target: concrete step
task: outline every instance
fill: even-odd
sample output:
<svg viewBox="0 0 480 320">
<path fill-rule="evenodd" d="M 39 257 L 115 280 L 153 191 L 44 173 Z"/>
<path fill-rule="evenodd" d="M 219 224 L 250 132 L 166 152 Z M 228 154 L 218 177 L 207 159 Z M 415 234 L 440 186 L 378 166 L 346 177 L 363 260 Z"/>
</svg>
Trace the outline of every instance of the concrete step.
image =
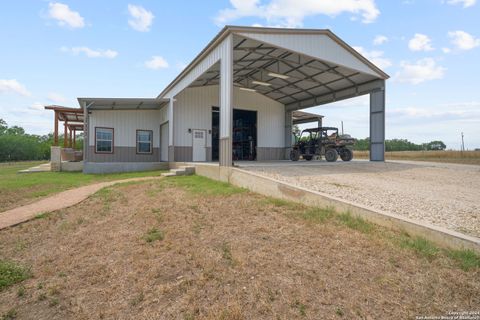
<svg viewBox="0 0 480 320">
<path fill-rule="evenodd" d="M 175 169 L 170 169 L 170 171 L 166 173 L 162 173 L 162 176 L 168 177 L 175 176 L 191 175 L 195 173 L 195 167 L 191 166 L 181 166 Z"/>
<path fill-rule="evenodd" d="M 176 174 L 171 172 L 165 172 L 167 173 L 162 173 L 161 176 L 168 177 L 176 176 Z"/>
<path fill-rule="evenodd" d="M 43 172 L 48 172 L 51 170 L 50 165 L 50 163 L 46 164 L 42 164 L 37 166 L 22 170 L 18 171 L 18 173 L 26 173 Z"/>
<path fill-rule="evenodd" d="M 171 169 L 170 172 L 173 173 L 178 176 L 186 175 L 186 174 L 185 170 L 181 169 Z"/>
<path fill-rule="evenodd" d="M 193 166 L 180 166 L 179 169 L 183 169 L 186 173 L 188 175 L 194 174 L 195 172 L 195 167 Z"/>
</svg>

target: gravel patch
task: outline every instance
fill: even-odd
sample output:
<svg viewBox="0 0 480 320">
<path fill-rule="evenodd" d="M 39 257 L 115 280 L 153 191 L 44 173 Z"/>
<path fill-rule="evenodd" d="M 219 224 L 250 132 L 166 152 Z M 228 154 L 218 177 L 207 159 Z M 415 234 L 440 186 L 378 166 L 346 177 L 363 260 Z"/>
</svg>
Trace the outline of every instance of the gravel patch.
<svg viewBox="0 0 480 320">
<path fill-rule="evenodd" d="M 469 165 L 425 163 L 396 161 L 381 163 L 362 161 L 353 161 L 349 163 L 333 163 L 317 162 L 292 164 L 288 162 L 251 165 L 245 164 L 242 169 L 252 171 L 282 181 L 338 197 L 377 209 L 406 216 L 410 218 L 423 221 L 474 236 L 480 237 L 480 166 Z"/>
</svg>

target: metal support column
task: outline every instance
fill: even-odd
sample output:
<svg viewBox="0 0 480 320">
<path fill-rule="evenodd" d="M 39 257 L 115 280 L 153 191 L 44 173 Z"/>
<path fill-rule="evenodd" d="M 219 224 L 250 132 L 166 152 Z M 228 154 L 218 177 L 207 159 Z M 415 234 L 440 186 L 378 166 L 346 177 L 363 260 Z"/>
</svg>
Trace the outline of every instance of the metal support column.
<svg viewBox="0 0 480 320">
<path fill-rule="evenodd" d="M 233 100 L 233 36 L 229 35 L 224 40 L 222 44 L 222 52 L 220 60 L 220 84 L 219 88 L 220 92 L 220 130 L 219 153 L 219 162 L 220 166 L 228 167 L 232 166 L 232 146 Z"/>
<path fill-rule="evenodd" d="M 289 159 L 291 149 L 292 145 L 293 127 L 293 120 L 292 116 L 293 112 L 291 111 L 285 111 L 285 134 L 284 138 L 285 148 L 285 159 Z"/>
<path fill-rule="evenodd" d="M 370 94 L 370 161 L 385 161 L 385 83 L 383 87 L 373 91 Z"/>
</svg>

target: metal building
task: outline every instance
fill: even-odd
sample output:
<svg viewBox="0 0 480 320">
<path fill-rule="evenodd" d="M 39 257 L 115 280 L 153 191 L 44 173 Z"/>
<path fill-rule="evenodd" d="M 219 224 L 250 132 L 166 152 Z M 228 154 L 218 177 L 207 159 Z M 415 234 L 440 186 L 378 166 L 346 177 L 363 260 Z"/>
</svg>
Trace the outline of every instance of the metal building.
<svg viewBox="0 0 480 320">
<path fill-rule="evenodd" d="M 389 76 L 328 30 L 263 28 L 226 26 L 174 80 L 154 99 L 79 98 L 79 103 L 84 110 L 86 139 L 85 148 L 85 167 L 88 172 L 97 163 L 124 163 L 126 168 L 138 163 L 153 163 L 167 161 L 218 161 L 220 166 L 231 166 L 234 160 L 270 160 L 287 159 L 290 145 L 294 111 L 367 94 L 370 94 L 370 161 L 384 161 L 385 117 L 385 81 Z"/>
</svg>

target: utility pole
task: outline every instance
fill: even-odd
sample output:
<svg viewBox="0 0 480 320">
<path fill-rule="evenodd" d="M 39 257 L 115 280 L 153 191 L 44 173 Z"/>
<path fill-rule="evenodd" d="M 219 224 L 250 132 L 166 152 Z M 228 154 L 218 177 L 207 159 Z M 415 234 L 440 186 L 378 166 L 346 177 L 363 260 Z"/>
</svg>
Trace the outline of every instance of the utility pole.
<svg viewBox="0 0 480 320">
<path fill-rule="evenodd" d="M 465 151 L 464 140 L 464 134 L 465 133 L 461 132 L 462 144 L 461 150 L 464 151 Z"/>
</svg>

